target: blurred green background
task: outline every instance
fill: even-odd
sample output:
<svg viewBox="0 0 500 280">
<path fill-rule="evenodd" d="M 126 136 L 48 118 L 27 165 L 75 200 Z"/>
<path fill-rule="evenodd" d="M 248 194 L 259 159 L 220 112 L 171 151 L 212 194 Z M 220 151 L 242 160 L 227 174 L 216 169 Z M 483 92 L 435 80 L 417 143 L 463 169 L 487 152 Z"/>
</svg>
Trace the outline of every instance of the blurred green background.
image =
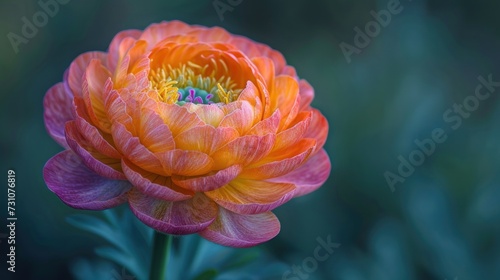
<svg viewBox="0 0 500 280">
<path fill-rule="evenodd" d="M 329 120 L 330 132 L 326 148 L 333 162 L 332 174 L 326 184 L 316 192 L 283 205 L 275 211 L 282 224 L 281 234 L 261 247 L 288 266 L 301 266 L 318 245 L 317 237 L 341 244 L 325 261 L 319 262 L 316 269 L 304 276 L 291 275 L 288 279 L 388 279 L 500 279 L 500 145 L 500 109 L 499 88 L 475 107 L 456 129 L 442 117 L 445 112 L 473 96 L 481 75 L 500 82 L 500 16 L 500 3 L 492 1 L 413 1 L 401 0 L 398 13 L 363 47 L 346 59 L 340 46 L 342 42 L 355 46 L 356 27 L 362 29 L 374 19 L 371 11 L 380 12 L 395 0 L 365 1 L 326 0 L 293 1 L 219 1 L 236 4 L 220 16 L 214 7 L 213 0 L 126 1 L 71 1 L 59 7 L 59 11 L 15 52 L 7 36 L 10 31 L 20 35 L 24 17 L 30 20 L 41 8 L 37 1 L 3 0 L 0 4 L 0 67 L 1 171 L 6 178 L 8 169 L 15 169 L 17 176 L 17 261 L 15 279 L 71 279 L 70 264 L 79 257 L 94 258 L 93 248 L 104 241 L 67 224 L 65 216 L 80 212 L 66 206 L 47 189 L 42 178 L 42 168 L 46 161 L 62 149 L 47 134 L 44 127 L 42 100 L 47 89 L 61 80 L 64 71 L 75 57 L 86 51 L 106 50 L 115 33 L 128 28 L 142 29 L 154 22 L 177 19 L 193 24 L 224 27 L 232 33 L 244 35 L 281 51 L 302 78 L 306 79 L 315 87 L 316 97 L 313 103 Z M 401 156 L 406 159 L 417 147 L 415 141 L 431 137 L 435 128 L 442 128 L 448 136 L 405 181 L 396 183 L 392 192 L 384 176 L 387 171 L 397 175 Z M 1 279 L 11 279 L 12 275 L 6 271 L 6 239 L 0 240 Z M 6 215 L 6 186 L 1 197 L 0 220 L 4 223 Z M 8 231 L 1 225 L 0 234 Z"/>
</svg>

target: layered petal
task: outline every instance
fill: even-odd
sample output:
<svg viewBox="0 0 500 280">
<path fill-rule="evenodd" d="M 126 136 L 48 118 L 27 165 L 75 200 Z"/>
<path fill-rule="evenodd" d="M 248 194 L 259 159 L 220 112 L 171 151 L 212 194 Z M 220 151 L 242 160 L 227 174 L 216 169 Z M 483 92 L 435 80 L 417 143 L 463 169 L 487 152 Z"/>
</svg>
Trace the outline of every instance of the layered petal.
<svg viewBox="0 0 500 280">
<path fill-rule="evenodd" d="M 227 184 L 237 177 L 240 172 L 241 172 L 242 168 L 240 165 L 234 165 L 225 169 L 217 171 L 207 175 L 195 177 L 183 176 L 173 176 L 172 179 L 174 183 L 186 189 L 199 192 L 205 192 L 217 189 Z"/>
<path fill-rule="evenodd" d="M 125 202 L 127 199 L 126 193 L 131 189 L 132 185 L 127 181 L 109 179 L 99 175 L 87 168 L 81 158 L 72 151 L 67 150 L 58 154 L 49 160 L 46 164 L 43 171 L 44 179 L 49 189 L 55 193 L 63 202 L 72 207 L 80 209 L 101 210 L 117 206 Z"/>
<path fill-rule="evenodd" d="M 303 165 L 299 168 L 287 174 L 280 177 L 269 179 L 266 181 L 276 183 L 292 183 L 296 186 L 295 197 L 301 196 L 310 193 L 318 188 L 328 179 L 331 169 L 331 164 L 328 156 L 325 150 L 322 149 L 312 157 Z"/>
<path fill-rule="evenodd" d="M 96 173 L 107 178 L 121 180 L 127 179 L 121 170 L 120 159 L 111 158 L 100 153 L 93 148 L 82 136 L 77 129 L 74 121 L 71 121 L 66 124 L 66 130 L 65 130 L 68 143 L 72 150 L 81 157 L 86 166 Z"/>
<path fill-rule="evenodd" d="M 223 169 L 231 165 L 239 164 L 240 165 L 245 166 L 251 163 L 259 160 L 266 156 L 271 150 L 275 142 L 275 135 L 271 134 L 268 134 L 263 136 L 249 135 L 238 138 L 230 142 L 214 153 L 212 157 L 214 160 L 214 169 Z"/>
<path fill-rule="evenodd" d="M 223 207 L 236 213 L 241 214 L 256 214 L 269 211 L 277 207 L 290 200 L 294 196 L 295 186 L 291 183 L 270 183 L 265 181 L 244 179 L 236 179 L 223 187 L 215 190 L 206 192 L 205 194 Z"/>
<path fill-rule="evenodd" d="M 216 204 L 200 193 L 196 194 L 192 199 L 174 202 L 158 199 L 142 193 L 136 190 L 132 190 L 128 195 L 129 204 L 134 214 L 145 224 L 159 231 L 169 234 L 188 234 L 200 232 L 205 229 L 216 219 L 218 208 Z"/>
<path fill-rule="evenodd" d="M 243 215 L 232 212 L 221 207 L 219 207 L 219 212 L 217 218 L 210 226 L 199 233 L 203 237 L 211 241 L 225 246 L 238 247 L 242 248 L 254 246 L 270 240 L 278 234 L 280 230 L 280 224 L 277 218 L 272 212 L 268 212 L 252 215 Z"/>
<path fill-rule="evenodd" d="M 194 194 L 193 192 L 180 188 L 173 183 L 170 177 L 163 176 L 140 169 L 132 163 L 126 159 L 122 159 L 122 168 L 128 180 L 140 191 L 156 198 L 168 201 L 176 201 L 185 200 L 191 198 Z"/>
<path fill-rule="evenodd" d="M 72 100 L 72 95 L 66 91 L 63 83 L 58 83 L 49 89 L 44 98 L 44 120 L 46 128 L 49 133 L 56 142 L 65 148 L 69 148 L 65 138 L 65 134 L 64 131 L 66 122 L 74 119 L 74 116 Z"/>
</svg>

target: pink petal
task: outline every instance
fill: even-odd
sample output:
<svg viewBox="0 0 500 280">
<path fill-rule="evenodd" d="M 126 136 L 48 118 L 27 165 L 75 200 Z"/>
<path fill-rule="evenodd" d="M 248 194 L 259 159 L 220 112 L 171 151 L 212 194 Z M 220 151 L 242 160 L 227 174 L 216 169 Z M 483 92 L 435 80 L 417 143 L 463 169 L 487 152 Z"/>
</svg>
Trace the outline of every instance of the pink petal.
<svg viewBox="0 0 500 280">
<path fill-rule="evenodd" d="M 172 180 L 176 184 L 181 187 L 185 188 L 189 190 L 200 192 L 204 192 L 214 190 L 221 187 L 225 185 L 231 181 L 236 178 L 242 169 L 240 165 L 234 165 L 222 170 L 217 171 L 215 174 L 198 177 L 177 176 L 173 176 Z"/>
<path fill-rule="evenodd" d="M 118 206 L 127 200 L 126 192 L 132 187 L 128 181 L 114 180 L 102 177 L 87 168 L 79 156 L 72 151 L 66 150 L 53 157 L 46 163 L 43 173 L 44 179 L 49 189 L 57 195 L 63 202 L 72 207 L 80 209 L 101 210 Z"/>
<path fill-rule="evenodd" d="M 83 54 L 82 54 L 75 59 L 71 64 L 69 68 L 68 74 L 67 81 L 70 88 L 74 96 L 81 98 L 82 96 L 83 76 L 89 64 L 93 59 L 97 59 L 101 61 L 105 66 L 107 54 L 103 52 L 88 52 Z"/>
<path fill-rule="evenodd" d="M 243 248 L 246 247 L 251 247 L 267 241 L 276 236 L 280 230 L 280 223 L 276 216 L 271 212 L 267 212 L 254 215 L 242 215 L 234 213 L 223 208 L 219 207 L 219 214 L 216 220 L 207 228 L 199 233 L 203 237 L 213 242 L 226 246 Z"/>
<path fill-rule="evenodd" d="M 119 49 L 121 43 L 125 38 L 130 37 L 130 39 L 137 39 L 143 33 L 141 32 L 143 31 L 131 29 L 133 30 L 125 30 L 120 32 L 116 35 L 115 36 L 111 42 L 108 53 L 109 53 L 107 61 L 108 61 L 109 70 L 114 71 L 118 62 L 120 58 L 120 54 Z"/>
<path fill-rule="evenodd" d="M 157 23 L 149 25 L 142 34 L 139 39 L 147 41 L 150 47 L 152 47 L 161 41 L 169 37 L 177 35 L 184 34 L 194 29 L 195 28 L 181 21 L 173 20 L 173 21 Z"/>
<path fill-rule="evenodd" d="M 142 170 L 126 159 L 122 159 L 122 168 L 129 181 L 138 189 L 143 193 L 159 199 L 171 201 L 177 201 L 189 199 L 193 196 L 193 193 L 177 186 L 173 183 L 170 177 L 166 177 L 143 170 Z"/>
<path fill-rule="evenodd" d="M 314 97 L 314 90 L 310 84 L 305 80 L 300 80 L 299 82 L 300 101 L 301 99 L 300 106 L 300 111 L 303 111 L 307 109 L 310 105 Z"/>
<path fill-rule="evenodd" d="M 331 164 L 328 156 L 325 150 L 322 149 L 312 157 L 303 165 L 299 168 L 283 176 L 267 180 L 267 181 L 271 182 L 290 183 L 294 184 L 297 188 L 295 192 L 295 197 L 301 196 L 309 193 L 315 190 L 325 183 L 330 174 L 331 168 Z"/>
<path fill-rule="evenodd" d="M 126 179 L 125 175 L 121 172 L 120 159 L 111 158 L 101 154 L 88 144 L 77 129 L 75 121 L 71 121 L 66 124 L 66 137 L 69 145 L 74 152 L 79 155 L 86 166 L 96 173 L 104 177 L 111 179 L 122 180 Z"/>
<path fill-rule="evenodd" d="M 217 215 L 218 209 L 217 205 L 200 193 L 196 194 L 192 199 L 174 202 L 157 199 L 142 193 L 137 190 L 133 189 L 128 195 L 130 207 L 134 214 L 145 224 L 159 231 L 169 234 L 189 234 L 196 233 L 208 227 L 215 219 Z"/>
<path fill-rule="evenodd" d="M 115 148 L 112 144 L 110 144 L 103 134 L 94 126 L 89 123 L 84 117 L 80 116 L 81 113 L 83 113 L 81 109 L 77 107 L 77 113 L 76 122 L 77 128 L 85 139 L 89 144 L 89 145 L 93 147 L 100 153 L 106 156 L 113 158 L 121 158 L 120 154 Z M 110 137 L 107 133 L 106 137 Z"/>
<path fill-rule="evenodd" d="M 312 109 L 312 115 L 311 122 L 307 131 L 304 136 L 306 138 L 312 138 L 317 140 L 317 144 L 316 151 L 312 152 L 315 153 L 321 149 L 324 145 L 326 141 L 328 134 L 329 127 L 328 126 L 328 122 L 326 118 L 322 115 L 320 111 L 316 109 Z"/>
<path fill-rule="evenodd" d="M 134 137 L 125 127 L 123 124 L 116 122 L 112 124 L 112 133 L 115 144 L 117 148 L 126 158 L 139 167 L 152 173 L 153 173 L 165 176 L 169 175 L 163 171 L 162 165 L 159 159 L 150 151 L 145 147 L 141 143 L 138 137 Z"/>
<path fill-rule="evenodd" d="M 274 183 L 258 180 L 250 180 L 237 178 L 227 185 L 212 191 L 206 192 L 204 193 L 218 204 L 227 209 L 239 214 L 256 214 L 266 212 L 272 210 L 288 201 L 293 197 L 295 189 L 295 185 L 288 183 Z"/>
<path fill-rule="evenodd" d="M 307 160 L 308 157 L 315 148 L 315 140 L 311 139 L 303 139 L 302 145 L 298 145 L 292 149 L 290 149 L 290 155 L 283 154 L 284 158 L 261 164 L 257 163 L 256 166 L 251 166 L 250 168 L 246 168 L 240 175 L 239 177 L 243 178 L 254 179 L 265 179 L 278 177 L 286 174 L 296 169 Z M 267 161 L 267 157 L 265 160 Z"/>
<path fill-rule="evenodd" d="M 58 83 L 48 90 L 44 98 L 44 116 L 45 126 L 48 132 L 55 141 L 65 148 L 69 148 L 65 136 L 64 131 L 66 122 L 74 119 L 74 108 L 71 95 L 66 91 L 63 83 Z"/>
</svg>

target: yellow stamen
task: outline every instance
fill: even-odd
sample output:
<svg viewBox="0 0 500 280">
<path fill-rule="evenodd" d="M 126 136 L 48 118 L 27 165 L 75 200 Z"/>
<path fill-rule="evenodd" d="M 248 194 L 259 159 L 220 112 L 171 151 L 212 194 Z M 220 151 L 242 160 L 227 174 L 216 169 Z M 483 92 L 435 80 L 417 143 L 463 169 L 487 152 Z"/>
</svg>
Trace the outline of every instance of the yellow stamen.
<svg viewBox="0 0 500 280">
<path fill-rule="evenodd" d="M 222 60 L 218 60 L 224 69 L 224 75 L 216 78 L 218 67 L 217 61 L 212 57 L 210 60 L 214 67 L 211 74 L 208 77 L 205 73 L 209 65 L 201 66 L 192 62 L 187 62 L 187 65 L 183 64 L 178 67 L 174 68 L 170 65 L 164 65 L 160 68 L 150 71 L 149 77 L 151 89 L 157 92 L 159 99 L 164 102 L 171 104 L 176 103 L 179 99 L 179 89 L 190 87 L 201 89 L 218 97 L 219 102 L 228 103 L 235 101 L 242 90 L 237 88 L 237 84 L 233 81 L 229 75 L 229 70 L 226 63 Z"/>
</svg>

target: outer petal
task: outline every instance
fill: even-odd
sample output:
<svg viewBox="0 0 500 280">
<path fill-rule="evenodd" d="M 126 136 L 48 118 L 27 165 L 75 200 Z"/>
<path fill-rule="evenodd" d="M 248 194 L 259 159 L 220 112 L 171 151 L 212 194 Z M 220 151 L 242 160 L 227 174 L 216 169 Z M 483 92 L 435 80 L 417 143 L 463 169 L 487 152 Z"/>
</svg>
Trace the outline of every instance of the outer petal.
<svg viewBox="0 0 500 280">
<path fill-rule="evenodd" d="M 126 159 L 122 159 L 122 167 L 125 174 L 129 181 L 138 189 L 142 192 L 156 198 L 169 201 L 176 201 L 185 200 L 191 198 L 194 193 L 184 189 L 180 188 L 173 184 L 171 178 L 163 176 L 142 170 Z"/>
<path fill-rule="evenodd" d="M 291 183 L 296 185 L 295 197 L 307 194 L 317 189 L 328 179 L 331 169 L 331 164 L 328 156 L 325 150 L 322 149 L 299 168 L 288 174 L 280 177 L 266 180 L 270 182 Z"/>
<path fill-rule="evenodd" d="M 269 162 L 266 158 L 262 164 L 257 163 L 256 165 L 246 169 L 240 174 L 240 177 L 252 179 L 264 179 L 277 177 L 288 173 L 295 169 L 305 162 L 310 154 L 314 150 L 316 141 L 313 139 L 304 139 L 296 146 L 291 148 L 288 152 L 284 151 L 284 156 L 279 159 Z M 270 155 L 273 160 L 275 158 Z"/>
<path fill-rule="evenodd" d="M 185 23 L 180 21 L 174 20 L 175 21 L 156 23 L 158 24 L 152 24 L 145 29 L 143 33 L 139 39 L 146 40 L 151 48 L 157 43 L 163 40 L 168 37 L 187 33 L 195 28 Z"/>
<path fill-rule="evenodd" d="M 198 232 L 208 227 L 215 219 L 217 215 L 217 205 L 212 201 L 205 197 L 203 194 L 199 193 L 192 199 L 176 202 L 165 201 L 148 196 L 134 189 L 128 194 L 130 207 L 135 215 L 143 222 L 147 225 L 159 231 L 171 234 L 189 234 Z"/>
<path fill-rule="evenodd" d="M 308 130 L 303 137 L 308 138 L 313 138 L 317 140 L 317 144 L 316 149 L 313 153 L 315 153 L 321 149 L 324 145 L 326 141 L 328 134 L 329 127 L 328 126 L 328 122 L 324 116 L 322 115 L 320 111 L 316 109 L 312 109 L 313 114 L 312 116 L 310 125 Z"/>
<path fill-rule="evenodd" d="M 314 90 L 310 84 L 305 80 L 300 80 L 299 83 L 301 100 L 300 105 L 300 111 L 303 111 L 307 109 L 311 103 L 314 97 Z"/>
<path fill-rule="evenodd" d="M 111 42 L 109 48 L 109 53 L 107 61 L 110 71 L 114 71 L 120 58 L 119 55 L 120 53 L 119 48 L 121 43 L 125 38 L 129 37 L 134 40 L 138 38 L 143 33 L 141 32 L 143 31 L 131 29 L 133 30 L 125 30 L 120 32 L 116 35 L 115 36 Z"/>
<path fill-rule="evenodd" d="M 105 177 L 112 179 L 122 180 L 126 179 L 125 175 L 121 172 L 120 159 L 111 158 L 101 154 L 88 144 L 78 131 L 75 122 L 71 121 L 66 124 L 66 135 L 68 142 L 69 146 L 78 154 L 86 165 L 89 168 L 98 174 Z"/>
<path fill-rule="evenodd" d="M 106 58 L 107 54 L 103 52 L 88 52 L 83 54 L 82 54 L 75 59 L 71 64 L 69 68 L 68 75 L 67 80 L 68 78 L 68 84 L 74 96 L 81 98 L 82 94 L 83 76 L 89 64 L 93 59 L 97 59 L 101 61 L 106 66 Z"/>
<path fill-rule="evenodd" d="M 242 248 L 254 246 L 267 241 L 276 236 L 280 230 L 280 224 L 277 218 L 272 212 L 268 212 L 254 215 L 241 215 L 227 210 L 223 208 L 219 207 L 219 214 L 216 220 L 206 229 L 199 233 L 201 236 L 211 241 L 225 246 L 238 247 Z"/>
<path fill-rule="evenodd" d="M 272 183 L 264 181 L 256 180 L 236 179 L 224 187 L 204 193 L 209 197 L 223 207 L 239 214 L 256 214 L 269 211 L 283 204 L 291 199 L 294 195 L 295 185 L 288 183 Z"/>
<path fill-rule="evenodd" d="M 127 197 L 126 192 L 133 186 L 127 181 L 113 180 L 102 177 L 87 168 L 79 157 L 73 151 L 68 150 L 60 153 L 49 160 L 45 165 L 43 173 L 44 179 L 50 190 L 54 192 L 63 202 L 72 207 L 82 209 L 101 210 L 114 207 L 126 201 Z"/>
<path fill-rule="evenodd" d="M 48 132 L 57 143 L 66 148 L 70 148 L 69 147 L 66 141 L 64 131 L 66 122 L 71 120 L 74 118 L 73 113 L 73 108 L 72 96 L 68 93 L 66 91 L 63 83 L 58 83 L 49 89 L 44 98 L 44 119 L 46 128 Z"/>
</svg>

